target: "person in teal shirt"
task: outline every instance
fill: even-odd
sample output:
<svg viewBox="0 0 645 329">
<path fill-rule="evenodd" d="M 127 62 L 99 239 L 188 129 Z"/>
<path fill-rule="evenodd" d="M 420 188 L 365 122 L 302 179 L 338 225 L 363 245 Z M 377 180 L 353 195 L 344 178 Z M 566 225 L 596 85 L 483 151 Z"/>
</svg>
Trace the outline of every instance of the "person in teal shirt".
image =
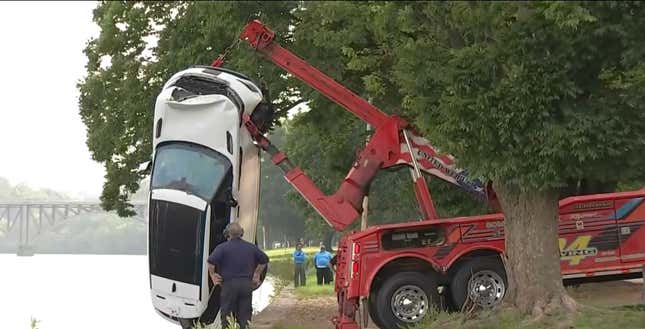
<svg viewBox="0 0 645 329">
<path fill-rule="evenodd" d="M 327 251 L 324 245 L 323 245 L 318 253 L 314 254 L 314 263 L 316 268 L 317 280 L 318 285 L 326 284 L 330 284 L 333 280 L 330 266 L 330 262 L 332 258 L 332 254 Z"/>
<path fill-rule="evenodd" d="M 294 287 L 302 286 L 306 286 L 306 253 L 302 249 L 302 243 L 298 242 L 296 245 L 296 249 L 293 254 L 294 270 Z"/>
</svg>

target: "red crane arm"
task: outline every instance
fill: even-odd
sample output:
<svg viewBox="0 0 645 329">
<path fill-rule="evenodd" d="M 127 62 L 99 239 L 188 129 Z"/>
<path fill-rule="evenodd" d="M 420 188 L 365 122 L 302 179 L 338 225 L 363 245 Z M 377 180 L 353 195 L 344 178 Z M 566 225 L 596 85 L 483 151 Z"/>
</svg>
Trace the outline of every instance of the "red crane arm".
<svg viewBox="0 0 645 329">
<path fill-rule="evenodd" d="M 255 20 L 248 23 L 240 36 L 240 40 L 248 40 L 251 46 L 279 66 L 374 127 L 375 131 L 365 147 L 360 153 L 336 193 L 330 196 L 325 195 L 303 171 L 291 163 L 284 153 L 275 148 L 255 125 L 249 116 L 245 115 L 243 119 L 245 126 L 258 146 L 272 155 L 272 161 L 282 169 L 287 180 L 318 212 L 335 230 L 343 230 L 355 220 L 362 210 L 362 200 L 367 193 L 372 180 L 380 169 L 403 165 L 411 167 L 415 193 L 424 219 L 435 219 L 436 214 L 426 182 L 421 171 L 431 174 L 454 184 L 483 199 L 488 196 L 481 183 L 467 180 L 464 172 L 456 169 L 451 156 L 441 154 L 426 140 L 409 127 L 406 121 L 396 116 L 389 116 L 314 67 L 274 42 L 275 33 L 259 21 Z M 220 55 L 212 65 L 217 66 L 222 64 L 225 55 Z"/>
<path fill-rule="evenodd" d="M 336 103 L 340 105 L 355 115 L 375 128 L 382 126 L 390 117 L 371 104 L 314 67 L 273 41 L 275 33 L 257 19 L 249 22 L 241 34 L 239 39 L 248 40 L 251 46 L 263 54 L 277 65 L 298 78 Z"/>
</svg>

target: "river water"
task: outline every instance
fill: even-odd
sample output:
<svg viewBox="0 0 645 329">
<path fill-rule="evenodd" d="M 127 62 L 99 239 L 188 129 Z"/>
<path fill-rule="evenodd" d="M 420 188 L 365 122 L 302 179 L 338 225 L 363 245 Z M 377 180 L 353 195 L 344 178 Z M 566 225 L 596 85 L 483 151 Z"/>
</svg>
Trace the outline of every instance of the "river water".
<svg viewBox="0 0 645 329">
<path fill-rule="evenodd" d="M 0 329 L 30 329 L 30 318 L 39 319 L 38 329 L 175 329 L 179 327 L 161 318 L 154 310 L 150 300 L 147 261 L 147 256 L 133 255 L 39 255 L 31 257 L 20 257 L 9 254 L 0 254 Z M 253 305 L 256 312 L 267 306 L 274 287 L 268 279 L 261 287 L 254 292 Z"/>
</svg>

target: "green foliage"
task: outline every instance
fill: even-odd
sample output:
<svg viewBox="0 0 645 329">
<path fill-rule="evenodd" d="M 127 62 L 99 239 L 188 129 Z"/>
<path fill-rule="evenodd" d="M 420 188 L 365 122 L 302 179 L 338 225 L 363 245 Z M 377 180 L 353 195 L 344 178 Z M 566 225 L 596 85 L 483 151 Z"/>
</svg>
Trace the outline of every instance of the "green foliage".
<svg viewBox="0 0 645 329">
<path fill-rule="evenodd" d="M 307 5 L 295 33 L 297 48 L 303 57 L 364 96 L 373 98 L 374 103 L 388 112 L 406 116 L 423 129 L 428 137 L 442 149 L 456 155 L 460 165 L 478 177 L 509 182 L 527 188 L 561 187 L 588 178 L 603 182 L 629 181 L 641 175 L 639 155 L 645 146 L 643 101 L 643 65 L 637 54 L 645 52 L 639 32 L 644 22 L 638 19 L 644 9 L 641 3 L 573 3 L 569 2 L 527 3 L 465 3 L 318 2 Z M 341 159 L 351 160 L 346 149 L 361 143 L 359 137 L 349 138 L 347 131 L 360 132 L 360 126 L 312 95 L 312 111 L 292 126 L 315 134 L 309 139 L 334 144 L 335 150 L 312 150 L 324 155 L 322 166 L 329 162 L 345 168 Z"/>
<path fill-rule="evenodd" d="M 401 36 L 395 47 L 399 60 L 395 66 L 396 80 L 406 94 L 404 101 L 406 107 L 419 116 L 418 123 L 433 141 L 457 156 L 461 163 L 479 176 L 520 186 L 527 189 L 565 186 L 568 180 L 589 177 L 605 182 L 629 180 L 641 174 L 639 155 L 645 147 L 645 116 L 643 98 L 642 60 L 632 56 L 645 50 L 645 44 L 639 36 L 643 23 L 640 19 L 645 7 L 638 3 L 535 3 L 479 3 L 414 4 L 394 9 L 392 14 L 408 24 L 417 38 Z"/>
<path fill-rule="evenodd" d="M 388 113 L 404 116 L 418 127 L 438 148 L 456 155 L 459 164 L 475 176 L 531 189 L 574 187 L 571 193 L 581 193 L 581 181 L 592 181 L 598 186 L 634 187 L 644 180 L 640 155 L 645 149 L 645 72 L 643 31 L 645 5 L 633 2 L 520 2 L 516 3 L 424 2 L 282 2 L 243 2 L 194 3 L 188 2 L 140 3 L 102 3 L 95 12 L 95 20 L 101 27 L 101 37 L 88 43 L 86 51 L 89 60 L 87 78 L 79 84 L 81 115 L 88 128 L 88 145 L 95 159 L 106 165 L 107 178 L 102 197 L 103 206 L 127 215 L 126 198 L 136 191 L 140 177 L 132 169 L 149 158 L 151 117 L 154 99 L 162 83 L 175 72 L 197 63 L 207 64 L 237 37 L 240 29 L 250 17 L 258 17 L 276 31 L 279 42 Z M 281 118 L 294 103 L 307 99 L 310 110 L 286 122 L 286 149 L 293 160 L 309 173 L 324 192 L 331 193 L 338 187 L 368 134 L 365 124 L 242 45 L 229 54 L 227 65 L 269 85 L 273 102 L 279 105 Z M 406 171 L 379 175 L 370 190 L 370 224 L 413 219 L 419 217 Z M 305 218 L 307 236 L 321 238 L 331 231 L 294 191 L 287 193 L 302 212 L 274 215 L 285 207 L 271 207 L 286 192 L 285 185 L 268 179 L 277 175 L 265 160 L 262 197 L 269 205 L 261 219 L 270 228 L 298 222 L 287 232 L 269 232 L 271 241 L 286 233 L 291 240 L 298 235 L 300 218 Z M 451 216 L 486 212 L 485 208 L 437 180 L 429 182 L 440 215 Z M 145 43 L 153 37 L 159 38 L 156 48 Z"/>
<path fill-rule="evenodd" d="M 397 28 L 388 14 L 392 10 L 406 8 L 399 4 L 383 2 L 314 2 L 305 4 L 306 10 L 298 12 L 301 22 L 295 29 L 294 52 L 363 97 L 371 99 L 373 103 L 387 113 L 408 116 L 412 113 L 403 107 L 401 101 L 404 97 L 397 87 L 392 67 L 396 62 L 393 44 Z M 357 151 L 361 148 L 369 134 L 364 123 L 317 93 L 307 92 L 308 88 L 302 88 L 304 97 L 311 100 L 309 104 L 311 111 L 300 113 L 288 122 L 286 149 L 291 159 L 305 170 L 323 191 L 330 194 L 335 191 L 351 166 Z M 420 216 L 408 170 L 404 169 L 394 172 L 381 172 L 371 185 L 368 215 L 370 224 L 417 220 Z M 467 215 L 486 212 L 487 209 L 455 189 L 438 180 L 431 180 L 430 184 L 439 214 L 443 216 Z M 290 198 L 299 204 L 307 219 L 307 230 L 321 238 L 331 230 L 296 192 L 290 192 Z M 349 229 L 357 229 L 358 222 Z"/>
<path fill-rule="evenodd" d="M 261 170 L 260 197 L 260 207 L 258 231 L 258 241 L 262 241 L 262 226 L 266 231 L 267 247 L 271 247 L 271 241 L 284 241 L 285 236 L 290 242 L 306 236 L 303 235 L 305 224 L 305 220 L 287 199 L 286 196 L 292 189 L 290 185 L 286 182 L 280 169 L 272 163 L 269 155 L 265 153 L 262 155 Z M 283 144 L 284 136 L 284 129 L 278 126 L 269 136 L 273 144 L 280 148 Z"/>
</svg>

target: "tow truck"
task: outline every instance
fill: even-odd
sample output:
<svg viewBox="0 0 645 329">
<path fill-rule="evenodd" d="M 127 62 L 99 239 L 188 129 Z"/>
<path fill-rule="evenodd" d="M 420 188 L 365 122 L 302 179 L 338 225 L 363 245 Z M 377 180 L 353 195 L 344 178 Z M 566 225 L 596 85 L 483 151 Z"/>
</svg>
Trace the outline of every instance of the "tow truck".
<svg viewBox="0 0 645 329">
<path fill-rule="evenodd" d="M 366 328 L 369 317 L 381 328 L 398 328 L 422 321 L 433 308 L 446 306 L 459 308 L 469 301 L 480 307 L 493 307 L 502 303 L 507 287 L 506 275 L 502 259 L 504 252 L 504 218 L 491 183 L 470 178 L 467 172 L 456 167 L 454 157 L 439 151 L 410 124 L 398 116 L 388 115 L 275 42 L 275 33 L 259 21 L 253 20 L 246 25 L 239 38 L 268 59 L 373 127 L 374 131 L 366 145 L 360 152 L 338 190 L 332 195 L 325 195 L 299 167 L 293 165 L 284 152 L 277 149 L 265 136 L 265 121 L 255 119 L 252 113 L 240 112 L 241 125 L 256 146 L 269 154 L 273 163 L 282 169 L 285 178 L 334 229 L 342 231 L 348 228 L 362 212 L 362 202 L 372 181 L 380 170 L 401 167 L 409 168 L 421 215 L 418 220 L 371 227 L 344 235 L 339 241 L 335 287 L 338 303 L 338 313 L 332 320 L 336 329 Z M 559 243 L 561 254 L 561 271 L 564 283 L 591 280 L 612 280 L 638 277 L 645 262 L 645 189 L 636 191 L 569 197 L 559 202 Z M 453 218 L 438 218 L 424 175 L 432 175 L 450 183 L 490 205 L 499 213 L 476 216 Z M 215 68 L 220 67 L 226 58 L 223 53 L 211 65 Z"/>
</svg>

